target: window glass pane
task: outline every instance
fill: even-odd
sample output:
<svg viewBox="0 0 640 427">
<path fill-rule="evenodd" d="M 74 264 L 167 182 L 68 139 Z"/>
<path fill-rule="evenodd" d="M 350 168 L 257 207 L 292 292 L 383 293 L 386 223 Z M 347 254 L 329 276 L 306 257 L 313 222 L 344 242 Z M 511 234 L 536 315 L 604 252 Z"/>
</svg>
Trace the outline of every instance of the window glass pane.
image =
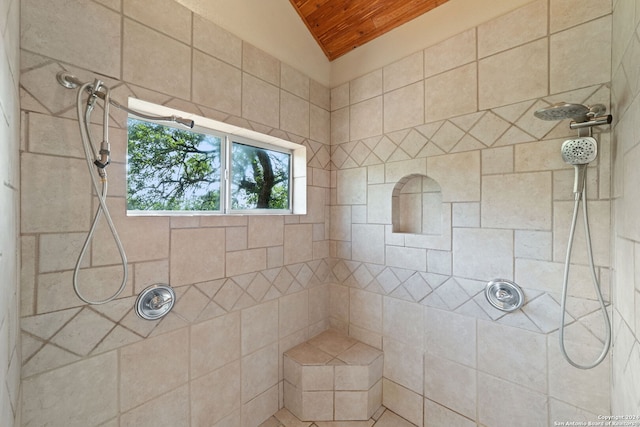
<svg viewBox="0 0 640 427">
<path fill-rule="evenodd" d="M 289 185 L 291 154 L 233 142 L 231 156 L 232 160 L 230 188 L 231 208 L 235 210 L 268 209 L 290 209 L 290 192 Z"/>
<path fill-rule="evenodd" d="M 214 135 L 199 133 L 155 123 L 129 118 L 128 123 L 127 188 L 127 209 L 149 211 L 159 210 L 172 211 L 201 211 L 220 210 L 221 138 Z"/>
</svg>

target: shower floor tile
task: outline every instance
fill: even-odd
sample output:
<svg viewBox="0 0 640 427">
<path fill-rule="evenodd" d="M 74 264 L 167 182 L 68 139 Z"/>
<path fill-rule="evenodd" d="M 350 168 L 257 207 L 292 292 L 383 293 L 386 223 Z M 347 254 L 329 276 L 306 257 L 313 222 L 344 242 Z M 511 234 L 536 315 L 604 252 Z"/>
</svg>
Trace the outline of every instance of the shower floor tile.
<svg viewBox="0 0 640 427">
<path fill-rule="evenodd" d="M 294 416 L 291 412 L 284 408 L 280 410 L 258 427 L 416 427 L 415 425 L 407 421 L 386 408 L 381 407 L 373 416 L 369 421 L 319 421 L 315 422 L 301 421 Z"/>
</svg>

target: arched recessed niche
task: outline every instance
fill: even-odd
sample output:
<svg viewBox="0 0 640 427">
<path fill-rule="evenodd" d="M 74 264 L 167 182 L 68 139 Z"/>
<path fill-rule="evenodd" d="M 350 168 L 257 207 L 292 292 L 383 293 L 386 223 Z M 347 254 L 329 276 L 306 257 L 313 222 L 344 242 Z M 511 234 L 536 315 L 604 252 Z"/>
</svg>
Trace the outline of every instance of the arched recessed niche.
<svg viewBox="0 0 640 427">
<path fill-rule="evenodd" d="M 412 174 L 404 177 L 397 182 L 392 193 L 392 224 L 394 233 L 405 233 L 429 235 L 441 235 L 443 231 L 442 198 L 441 188 L 437 181 L 425 175 L 419 174 Z"/>
</svg>

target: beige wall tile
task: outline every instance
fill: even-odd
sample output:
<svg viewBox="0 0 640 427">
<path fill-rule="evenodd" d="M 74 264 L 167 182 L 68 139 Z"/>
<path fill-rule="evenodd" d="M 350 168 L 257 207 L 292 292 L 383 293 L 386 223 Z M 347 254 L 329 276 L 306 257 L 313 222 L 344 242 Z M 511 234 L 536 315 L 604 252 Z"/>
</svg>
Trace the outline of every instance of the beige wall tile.
<svg viewBox="0 0 640 427">
<path fill-rule="evenodd" d="M 319 83 L 314 80 L 310 80 L 309 87 L 310 95 L 310 101 L 311 103 L 320 107 L 325 110 L 330 111 L 331 109 L 331 90 Z"/>
<path fill-rule="evenodd" d="M 453 236 L 453 273 L 458 276 L 479 278 L 487 280 L 498 277 L 507 278 L 513 277 L 513 233 L 509 230 L 477 229 L 454 229 Z M 489 252 L 486 247 L 492 248 Z"/>
<path fill-rule="evenodd" d="M 374 293 L 362 290 L 350 288 L 345 301 L 339 300 L 340 306 L 346 304 L 348 308 L 348 313 L 344 313 L 343 317 L 349 320 L 351 324 L 359 326 L 373 332 L 382 332 L 382 296 Z"/>
<path fill-rule="evenodd" d="M 151 401 L 126 413 L 121 416 L 120 425 L 123 427 L 152 427 L 156 425 L 159 419 L 176 427 L 189 427 L 189 387 L 186 385 Z"/>
<path fill-rule="evenodd" d="M 350 117 L 350 108 L 343 108 L 331 112 L 330 120 L 331 126 L 331 144 L 337 144 L 349 141 L 350 133 L 350 125 L 349 121 Z"/>
<path fill-rule="evenodd" d="M 424 76 L 427 78 L 444 71 L 452 69 L 476 60 L 476 29 L 470 29 L 424 50 Z"/>
<path fill-rule="evenodd" d="M 480 151 L 471 151 L 469 152 L 430 157 L 427 160 L 427 174 L 440 185 L 442 192 L 443 202 L 453 202 L 476 201 L 480 200 Z M 455 175 L 450 172 L 455 170 Z"/>
<path fill-rule="evenodd" d="M 240 312 L 236 312 L 191 326 L 191 335 L 190 339 L 191 343 L 191 377 L 195 378 L 219 368 L 240 358 L 241 351 Z"/>
<path fill-rule="evenodd" d="M 367 168 L 356 168 L 352 169 L 337 170 L 337 203 L 342 205 L 357 204 L 365 204 L 367 200 Z"/>
<path fill-rule="evenodd" d="M 182 329 L 175 332 L 148 339 L 124 348 L 120 350 L 120 402 L 121 410 L 125 411 L 186 383 L 189 378 L 189 354 L 187 329 Z M 158 371 L 159 366 L 167 366 L 172 368 Z"/>
<path fill-rule="evenodd" d="M 424 91 L 424 83 L 422 81 L 385 93 L 383 101 L 384 103 L 384 132 L 389 132 L 422 124 L 424 118 L 425 102 L 422 95 Z"/>
<path fill-rule="evenodd" d="M 513 421 L 512 413 L 508 415 L 498 409 L 507 405 L 517 412 L 522 419 L 526 419 L 533 425 L 547 425 L 548 421 L 548 405 L 546 396 L 539 393 L 533 392 L 516 385 L 482 373 L 478 373 L 478 418 L 480 422 L 486 425 L 499 425 L 508 424 Z M 495 400 L 496 393 L 504 398 Z"/>
<path fill-rule="evenodd" d="M 280 113 L 279 108 L 273 108 L 279 105 L 279 97 L 280 93 L 279 88 L 245 73 L 244 72 L 242 80 L 242 117 L 248 120 L 254 121 L 274 128 L 278 128 L 280 123 Z"/>
<path fill-rule="evenodd" d="M 425 349 L 427 353 L 441 358 L 445 358 L 458 363 L 471 367 L 476 367 L 476 319 L 451 312 L 429 307 L 425 307 Z"/>
<path fill-rule="evenodd" d="M 281 88 L 297 96 L 309 101 L 310 97 L 310 79 L 299 71 L 286 64 L 282 63 L 281 66 L 281 76 L 280 80 Z"/>
<path fill-rule="evenodd" d="M 423 397 L 393 382 L 383 378 L 382 382 L 383 386 L 383 405 L 389 409 L 397 413 L 402 414 L 405 418 L 419 427 L 423 425 Z"/>
<path fill-rule="evenodd" d="M 284 222 L 282 216 L 248 216 L 248 242 L 249 248 L 251 248 L 282 245 L 284 241 Z"/>
<path fill-rule="evenodd" d="M 547 172 L 510 174 L 487 176 L 483 177 L 482 184 L 481 220 L 483 227 L 545 230 L 549 230 L 552 224 L 551 173 Z"/>
<path fill-rule="evenodd" d="M 77 159 L 66 159 L 58 158 L 53 164 L 50 157 L 25 153 L 22 157 L 22 165 L 23 175 L 21 181 L 21 227 L 23 232 L 68 232 L 89 230 L 89 218 L 85 213 L 90 211 L 91 197 L 90 181 L 85 162 Z M 52 182 L 64 182 L 68 185 L 48 185 Z"/>
<path fill-rule="evenodd" d="M 384 335 L 400 342 L 422 349 L 424 337 L 424 329 L 423 306 L 415 303 L 404 301 L 390 297 L 384 297 L 383 312 L 383 320 L 384 318 L 383 331 Z"/>
<path fill-rule="evenodd" d="M 547 2 L 543 0 L 538 0 L 512 12 L 478 26 L 478 53 L 480 58 L 538 39 L 547 35 Z"/>
<path fill-rule="evenodd" d="M 349 94 L 350 104 L 355 104 L 367 99 L 373 98 L 382 94 L 382 70 L 377 70 L 349 82 Z"/>
<path fill-rule="evenodd" d="M 349 119 L 349 138 L 351 141 L 378 135 L 382 134 L 382 116 L 383 112 L 382 103 L 382 95 L 356 104 L 352 104 L 350 108 Z"/>
<path fill-rule="evenodd" d="M 610 15 L 599 19 L 550 36 L 550 88 L 552 93 L 561 92 L 594 84 L 607 82 L 611 80 L 610 66 L 611 62 L 611 29 L 612 21 Z M 587 39 L 591 40 L 589 54 L 584 49 L 575 49 L 576 45 Z M 589 72 L 583 72 L 584 64 L 589 64 Z"/>
<path fill-rule="evenodd" d="M 249 427 L 258 426 L 272 415 L 277 412 L 279 407 L 278 390 L 278 386 L 274 386 L 254 399 L 247 403 L 242 405 L 242 422 L 241 427 Z M 237 422 L 231 423 L 231 422 L 223 427 L 227 427 L 238 426 Z"/>
<path fill-rule="evenodd" d="M 542 393 L 546 393 L 547 387 L 547 354 L 546 339 L 544 335 L 484 321 L 478 321 L 478 343 L 491 343 L 491 345 L 478 345 L 478 369 L 508 381 L 518 384 Z M 507 370 L 501 369 L 504 363 L 509 363 L 512 368 Z"/>
<path fill-rule="evenodd" d="M 426 79 L 425 82 L 425 92 L 424 121 L 428 123 L 442 119 L 460 115 L 477 111 L 478 107 L 478 74 L 476 62 L 460 67 Z"/>
<path fill-rule="evenodd" d="M 244 41 L 242 50 L 243 56 L 242 62 L 243 66 L 243 71 L 274 85 L 279 86 L 280 84 L 280 62 L 275 58 L 263 51 Z"/>
<path fill-rule="evenodd" d="M 424 371 L 423 350 L 413 345 L 402 343 L 386 336 L 383 338 L 384 356 L 384 378 L 388 379 L 411 390 L 419 395 L 423 395 L 423 383 Z"/>
<path fill-rule="evenodd" d="M 309 320 L 309 296 L 307 290 L 282 297 L 279 300 L 279 336 L 284 337 L 307 327 Z"/>
<path fill-rule="evenodd" d="M 309 137 L 313 140 L 326 144 L 330 144 L 331 140 L 331 116 L 328 111 L 314 105 L 310 105 L 309 130 Z"/>
<path fill-rule="evenodd" d="M 367 192 L 368 196 L 367 201 L 367 223 L 386 224 L 392 224 L 392 214 L 391 203 L 394 184 L 378 184 L 376 185 L 369 185 Z"/>
<path fill-rule="evenodd" d="M 234 411 L 240 408 L 240 361 L 235 361 L 211 373 L 200 378 L 196 379 L 191 382 L 191 396 L 190 400 L 191 410 L 191 421 L 192 425 L 213 425 Z"/>
<path fill-rule="evenodd" d="M 242 74 L 239 69 L 213 57 L 200 52 L 196 50 L 193 54 L 193 101 L 200 104 L 225 112 L 229 114 L 240 115 L 241 111 L 241 94 L 244 94 L 242 86 Z M 251 93 L 246 93 L 247 96 L 251 96 Z M 212 75 L 218 78 L 212 79 Z"/>
<path fill-rule="evenodd" d="M 226 260 L 226 276 L 230 277 L 247 273 L 260 271 L 266 269 L 267 263 L 267 254 L 266 249 L 262 248 L 256 249 L 232 252 L 227 252 L 225 256 Z"/>
<path fill-rule="evenodd" d="M 386 264 L 390 266 L 421 271 L 426 271 L 426 258 L 427 254 L 425 249 L 421 249 L 405 247 L 393 246 L 386 245 L 385 250 L 385 254 Z"/>
<path fill-rule="evenodd" d="M 242 356 L 246 355 L 260 348 L 277 341 L 278 339 L 278 301 L 275 300 L 242 310 L 241 315 L 241 338 Z"/>
<path fill-rule="evenodd" d="M 173 285 L 188 284 L 224 277 L 225 255 L 223 242 L 225 241 L 224 229 L 178 229 L 171 232 L 170 278 Z"/>
<path fill-rule="evenodd" d="M 301 262 L 309 261 L 313 258 L 312 243 L 312 237 L 313 229 L 311 224 L 289 224 L 284 227 L 284 264 L 286 265 Z"/>
<path fill-rule="evenodd" d="M 384 258 L 385 254 L 384 243 L 385 230 L 383 225 L 352 224 L 352 259 L 356 261 L 360 261 L 379 264 L 384 264 Z"/>
<path fill-rule="evenodd" d="M 120 76 L 121 40 L 121 18 L 119 14 L 106 9 L 95 3 L 86 0 L 74 3 L 74 13 L 60 13 L 60 4 L 53 2 L 41 3 L 36 0 L 21 2 L 20 15 L 21 22 L 30 24 L 22 27 L 21 38 L 21 47 L 31 51 L 88 69 L 96 69 L 107 75 Z M 77 16 L 82 16 L 86 18 L 78 21 Z"/>
<path fill-rule="evenodd" d="M 424 68 L 423 63 L 423 52 L 418 52 L 384 67 L 383 72 L 383 87 L 385 93 L 419 81 L 423 79 L 423 72 Z"/>
<path fill-rule="evenodd" d="M 123 35 L 123 68 L 122 75 L 124 80 L 148 88 L 179 97 L 183 99 L 190 99 L 191 73 L 191 51 L 190 47 L 160 33 L 156 32 L 133 21 L 125 19 Z M 146 55 L 140 55 L 140 51 L 144 51 Z M 173 64 L 168 68 L 166 64 Z"/>
<path fill-rule="evenodd" d="M 281 90 L 280 93 L 280 129 L 290 132 L 303 137 L 309 137 L 309 102 L 285 91 Z"/>
<path fill-rule="evenodd" d="M 242 63 L 242 40 L 231 33 L 214 24 L 210 21 L 197 14 L 193 14 L 193 46 L 198 49 L 206 53 L 235 67 L 240 68 Z"/>
<path fill-rule="evenodd" d="M 330 240 L 351 240 L 351 208 L 348 206 L 331 206 L 330 211 Z"/>
<path fill-rule="evenodd" d="M 278 380 L 278 344 L 275 342 L 249 355 L 243 357 L 241 361 L 241 394 L 242 402 L 246 403 L 277 384 Z"/>
<path fill-rule="evenodd" d="M 430 399 L 424 399 L 424 427 L 436 427 L 445 425 L 459 427 L 475 427 L 476 423 L 470 419 L 466 418 L 447 408 L 429 400 Z"/>
<path fill-rule="evenodd" d="M 97 424 L 108 420 L 118 413 L 118 394 L 117 387 L 118 369 L 117 352 L 110 352 L 99 356 L 83 360 L 77 363 L 53 370 L 40 375 L 25 379 L 22 383 L 22 420 L 23 424 L 45 425 L 49 423 L 78 427 L 85 426 L 88 419 L 92 420 Z"/>
<path fill-rule="evenodd" d="M 182 5 L 171 0 L 161 0 L 155 3 L 151 9 L 146 4 L 133 0 L 124 0 L 123 5 L 123 11 L 126 16 L 131 18 L 181 41 L 187 44 L 191 43 L 191 36 L 192 12 Z"/>
<path fill-rule="evenodd" d="M 546 40 L 539 40 L 512 49 L 479 61 L 479 108 L 484 109 L 496 107 L 524 100 L 547 95 L 548 77 L 548 52 Z"/>
<path fill-rule="evenodd" d="M 550 5 L 550 30 L 552 33 L 586 22 L 603 15 L 611 13 L 612 9 L 609 1 L 588 0 L 584 1 L 570 0 L 551 0 Z"/>
<path fill-rule="evenodd" d="M 477 398 L 476 393 L 476 370 L 445 359 L 443 359 L 426 354 L 424 364 L 425 374 L 424 378 L 425 382 L 424 387 L 425 393 L 425 397 L 451 409 L 467 417 L 475 419 Z"/>
</svg>

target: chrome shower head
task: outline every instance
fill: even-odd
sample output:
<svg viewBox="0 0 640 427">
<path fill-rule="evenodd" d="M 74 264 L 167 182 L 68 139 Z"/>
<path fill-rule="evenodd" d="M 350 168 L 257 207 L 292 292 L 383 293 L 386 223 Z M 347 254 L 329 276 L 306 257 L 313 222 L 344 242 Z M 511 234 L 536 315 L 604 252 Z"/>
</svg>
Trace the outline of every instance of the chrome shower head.
<svg viewBox="0 0 640 427">
<path fill-rule="evenodd" d="M 587 121 L 587 115 L 590 111 L 590 108 L 581 104 L 573 104 L 564 102 L 560 102 L 538 110 L 534 112 L 535 117 L 544 120 L 556 120 L 573 119 L 578 122 Z"/>
<path fill-rule="evenodd" d="M 574 181 L 574 194 L 577 199 L 583 191 L 587 165 L 597 157 L 597 141 L 592 137 L 581 137 L 576 139 L 567 140 L 562 144 L 561 153 L 563 160 L 568 164 L 573 165 L 575 170 Z"/>
<path fill-rule="evenodd" d="M 597 156 L 597 141 L 592 137 L 583 137 L 575 139 L 567 140 L 562 144 L 561 151 L 562 157 L 565 162 L 571 165 L 585 165 L 593 161 Z"/>
</svg>

